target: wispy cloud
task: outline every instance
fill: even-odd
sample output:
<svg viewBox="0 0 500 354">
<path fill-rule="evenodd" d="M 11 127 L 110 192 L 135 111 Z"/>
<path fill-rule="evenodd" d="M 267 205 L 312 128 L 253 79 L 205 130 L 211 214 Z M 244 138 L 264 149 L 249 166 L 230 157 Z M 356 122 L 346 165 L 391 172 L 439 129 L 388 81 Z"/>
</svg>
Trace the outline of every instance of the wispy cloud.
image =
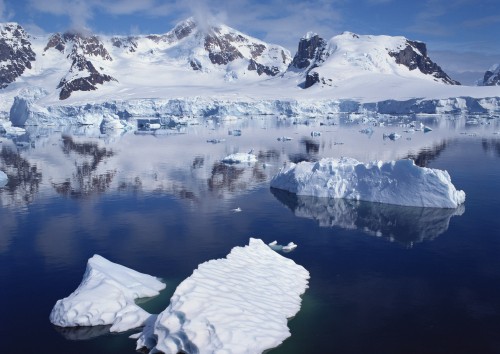
<svg viewBox="0 0 500 354">
<path fill-rule="evenodd" d="M 4 0 L 0 0 L 0 22 L 7 21 L 9 21 L 14 16 L 14 12 L 7 7 Z"/>
<path fill-rule="evenodd" d="M 479 27 L 486 26 L 498 23 L 500 23 L 500 15 L 491 15 L 493 16 L 488 16 L 480 18 L 468 20 L 463 22 L 463 25 L 467 27 Z"/>
</svg>

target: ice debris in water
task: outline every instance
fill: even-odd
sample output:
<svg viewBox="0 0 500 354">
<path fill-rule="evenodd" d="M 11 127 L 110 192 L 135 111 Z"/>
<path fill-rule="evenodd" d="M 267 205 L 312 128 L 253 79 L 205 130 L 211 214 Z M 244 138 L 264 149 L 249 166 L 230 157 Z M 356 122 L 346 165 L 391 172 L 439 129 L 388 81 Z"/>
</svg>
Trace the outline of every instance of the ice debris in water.
<svg viewBox="0 0 500 354">
<path fill-rule="evenodd" d="M 384 133 L 383 136 L 384 140 L 385 138 L 389 138 L 389 139 L 394 141 L 401 138 L 401 135 L 398 134 L 394 132 L 387 134 Z"/>
<path fill-rule="evenodd" d="M 306 195 L 318 197 L 351 199 L 400 205 L 423 207 L 454 208 L 465 202 L 465 192 L 455 188 L 447 171 L 416 166 L 413 160 L 401 160 L 385 162 L 377 161 L 365 164 L 354 159 L 345 157 L 340 159 L 324 158 L 317 162 L 288 163 L 271 179 L 271 187 L 284 190 L 300 195 Z"/>
<path fill-rule="evenodd" d="M 295 249 L 297 246 L 298 245 L 293 242 L 290 242 L 286 245 L 285 246 L 278 244 L 276 240 L 268 244 L 269 247 L 274 250 L 277 251 L 289 252 Z"/>
<path fill-rule="evenodd" d="M 258 162 L 257 161 L 257 156 L 251 153 L 235 153 L 225 157 L 222 161 L 223 162 L 229 164 L 250 163 Z"/>
<path fill-rule="evenodd" d="M 285 136 L 281 136 L 283 137 L 278 137 L 277 140 L 280 141 L 284 142 L 285 141 L 289 141 L 293 140 L 293 138 Z"/>
<path fill-rule="evenodd" d="M 234 247 L 226 258 L 208 261 L 200 265 L 193 274 L 179 285 L 171 299 L 171 303 L 158 317 L 155 323 L 146 325 L 137 343 L 137 349 L 147 348 L 153 353 L 196 353 L 200 354 L 217 353 L 260 353 L 281 344 L 290 334 L 287 324 L 287 319 L 293 316 L 299 311 L 301 304 L 301 296 L 308 286 L 309 273 L 303 267 L 275 252 L 260 239 L 250 239 L 249 245 L 244 247 Z"/>
<path fill-rule="evenodd" d="M 230 211 L 236 212 L 234 213 L 239 212 L 240 212 L 243 210 L 239 207 L 235 208 Z"/>
<path fill-rule="evenodd" d="M 86 270 L 81 283 L 75 291 L 67 297 L 57 301 L 49 317 L 51 322 L 55 325 L 65 327 L 111 325 L 110 332 L 120 332 L 139 327 L 144 325 L 150 314 L 135 304 L 135 299 L 139 298 L 157 296 L 160 290 L 165 289 L 165 284 L 153 276 L 141 273 L 121 265 L 112 262 L 98 255 L 94 255 L 88 261 Z"/>
</svg>

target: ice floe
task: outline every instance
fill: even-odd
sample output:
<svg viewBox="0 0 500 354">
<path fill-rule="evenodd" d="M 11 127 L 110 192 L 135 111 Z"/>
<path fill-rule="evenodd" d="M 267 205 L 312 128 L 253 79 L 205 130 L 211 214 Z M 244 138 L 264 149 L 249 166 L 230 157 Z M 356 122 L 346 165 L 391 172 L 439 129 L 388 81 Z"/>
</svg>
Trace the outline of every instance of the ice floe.
<svg viewBox="0 0 500 354">
<path fill-rule="evenodd" d="M 65 327 L 111 325 L 110 331 L 119 332 L 142 326 L 151 315 L 135 304 L 134 299 L 155 296 L 166 286 L 161 281 L 154 277 L 112 262 L 98 255 L 94 255 L 88 261 L 86 270 L 81 283 L 75 291 L 67 297 L 57 301 L 50 315 L 50 320 L 54 325 Z"/>
<path fill-rule="evenodd" d="M 409 206 L 447 208 L 454 208 L 465 202 L 465 192 L 455 188 L 447 171 L 416 166 L 413 160 L 400 160 L 387 162 L 377 161 L 365 164 L 354 159 L 345 157 L 340 159 L 324 158 L 317 162 L 288 163 L 271 179 L 271 187 L 289 191 L 296 194 L 330 198 L 339 198 L 368 201 Z"/>
<path fill-rule="evenodd" d="M 235 153 L 227 156 L 223 159 L 222 158 L 222 162 L 229 164 L 250 163 L 258 162 L 257 161 L 257 156 L 251 153 Z"/>
<path fill-rule="evenodd" d="M 286 252 L 284 253 L 290 252 L 296 248 L 297 248 L 297 244 L 293 243 L 295 242 L 290 242 L 286 245 L 285 246 L 278 244 L 278 243 L 276 240 L 272 242 L 267 245 L 272 249 L 276 251 L 281 251 Z"/>
<path fill-rule="evenodd" d="M 299 311 L 301 304 L 301 296 L 308 286 L 309 272 L 301 266 L 275 252 L 262 241 L 257 239 L 250 239 L 249 245 L 244 247 L 234 247 L 226 258 L 204 262 L 185 280 L 178 286 L 167 309 L 159 315 L 154 325 L 146 325 L 137 343 L 137 348 L 148 348 L 151 352 L 176 353 L 182 352 L 203 354 L 208 353 L 259 353 L 277 346 L 291 335 L 287 325 L 287 319 L 293 316 Z"/>
</svg>

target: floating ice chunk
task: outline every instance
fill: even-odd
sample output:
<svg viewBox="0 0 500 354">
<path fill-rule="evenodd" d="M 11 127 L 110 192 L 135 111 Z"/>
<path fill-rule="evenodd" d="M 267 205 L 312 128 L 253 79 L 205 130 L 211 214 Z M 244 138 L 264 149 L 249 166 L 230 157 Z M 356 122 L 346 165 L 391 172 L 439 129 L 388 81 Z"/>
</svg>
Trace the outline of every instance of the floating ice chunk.
<svg viewBox="0 0 500 354">
<path fill-rule="evenodd" d="M 384 140 L 385 138 L 389 138 L 389 139 L 394 141 L 402 137 L 398 134 L 394 132 L 391 133 L 387 134 L 384 133 L 383 136 Z"/>
<path fill-rule="evenodd" d="M 57 301 L 50 315 L 50 321 L 55 325 L 63 327 L 111 325 L 110 331 L 119 332 L 142 326 L 151 315 L 135 304 L 134 300 L 138 298 L 156 296 L 166 285 L 154 277 L 109 261 L 97 254 L 88 260 L 86 270 L 81 283 L 75 291 L 67 297 Z"/>
<path fill-rule="evenodd" d="M 0 187 L 4 187 L 7 184 L 8 180 L 8 176 L 2 171 L 0 171 Z"/>
<path fill-rule="evenodd" d="M 351 158 L 334 159 L 330 158 L 325 158 L 317 162 L 290 163 L 283 167 L 271 181 L 271 187 L 289 191 L 296 194 L 330 198 L 341 198 L 410 206 L 448 208 L 454 208 L 465 202 L 465 193 L 456 189 L 452 183 L 449 175 L 446 171 L 416 166 L 413 160 L 402 160 L 386 162 L 378 161 L 365 164 Z"/>
<path fill-rule="evenodd" d="M 286 253 L 291 251 L 295 249 L 297 246 L 295 243 L 291 242 L 284 246 L 277 243 L 277 241 L 274 241 L 268 244 L 268 246 L 272 249 L 276 251 L 282 251 Z"/>
<path fill-rule="evenodd" d="M 424 133 L 426 133 L 432 131 L 432 129 L 430 127 L 426 126 L 425 126 L 422 128 Z"/>
<path fill-rule="evenodd" d="M 370 127 L 366 127 L 368 128 L 361 129 L 359 132 L 363 134 L 365 134 L 369 136 L 371 136 L 374 132 L 374 130 Z"/>
<path fill-rule="evenodd" d="M 239 136 L 243 135 L 242 134 L 242 131 L 239 129 L 233 129 L 235 130 L 230 130 L 228 131 L 228 135 Z"/>
<path fill-rule="evenodd" d="M 222 162 L 230 164 L 247 163 L 252 163 L 257 162 L 257 158 L 256 155 L 249 153 L 237 153 L 226 156 L 222 161 Z"/>
<path fill-rule="evenodd" d="M 234 209 L 231 210 L 236 213 L 236 212 L 240 212 L 243 210 L 239 207 L 238 207 Z"/>
<path fill-rule="evenodd" d="M 321 132 L 317 131 L 312 131 L 311 134 L 312 137 L 316 137 L 321 136 Z"/>
<path fill-rule="evenodd" d="M 295 249 L 298 246 L 295 243 L 291 242 L 290 242 L 285 246 L 283 246 L 282 250 L 285 252 L 289 252 Z"/>
<path fill-rule="evenodd" d="M 217 144 L 225 141 L 225 139 L 218 139 L 212 138 L 214 139 L 208 139 L 207 141 L 208 143 Z"/>
<path fill-rule="evenodd" d="M 280 141 L 289 141 L 293 140 L 293 138 L 284 136 L 280 137 L 278 137 L 277 140 Z"/>
<path fill-rule="evenodd" d="M 200 265 L 193 274 L 179 285 L 171 299 L 171 303 L 158 317 L 154 325 L 146 326 L 137 343 L 137 348 L 149 348 L 151 352 L 174 353 L 182 352 L 203 354 L 214 353 L 259 353 L 277 346 L 291 335 L 287 326 L 287 319 L 295 315 L 301 307 L 301 296 L 308 286 L 309 273 L 303 267 L 273 251 L 263 241 L 256 239 L 250 239 L 249 245 L 244 247 L 235 247 L 225 259 L 211 260 Z"/>
</svg>

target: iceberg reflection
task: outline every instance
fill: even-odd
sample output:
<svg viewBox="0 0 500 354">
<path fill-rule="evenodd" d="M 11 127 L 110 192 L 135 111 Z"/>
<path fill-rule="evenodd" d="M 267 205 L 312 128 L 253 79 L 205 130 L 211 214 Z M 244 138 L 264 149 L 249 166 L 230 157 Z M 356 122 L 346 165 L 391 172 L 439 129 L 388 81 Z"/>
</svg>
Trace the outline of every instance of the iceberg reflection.
<svg viewBox="0 0 500 354">
<path fill-rule="evenodd" d="M 413 243 L 434 239 L 443 233 L 448 229 L 450 218 L 454 216 L 460 216 L 466 211 L 463 204 L 456 209 L 436 208 L 406 207 L 388 204 L 340 199 L 323 198 L 297 195 L 283 190 L 271 188 L 272 194 L 283 204 L 292 210 L 295 216 L 317 220 L 320 227 L 338 227 L 346 229 L 358 229 L 374 236 L 383 237 L 391 241 L 397 241 L 407 246 L 411 247 Z"/>
</svg>

